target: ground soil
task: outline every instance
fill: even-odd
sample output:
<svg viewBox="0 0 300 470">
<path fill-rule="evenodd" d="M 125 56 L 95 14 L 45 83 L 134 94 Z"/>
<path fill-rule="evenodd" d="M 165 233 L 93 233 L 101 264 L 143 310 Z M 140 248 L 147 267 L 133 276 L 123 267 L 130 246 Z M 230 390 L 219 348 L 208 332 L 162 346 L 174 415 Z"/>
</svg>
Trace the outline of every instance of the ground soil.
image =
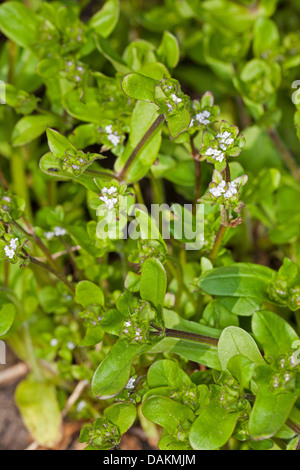
<svg viewBox="0 0 300 470">
<path fill-rule="evenodd" d="M 34 450 L 42 448 L 36 446 L 24 425 L 18 409 L 15 404 L 14 395 L 16 387 L 22 378 L 10 384 L 2 387 L 0 383 L 0 450 L 19 450 L 28 449 Z M 148 441 L 142 429 L 138 426 L 133 428 L 123 436 L 120 446 L 121 450 L 153 450 L 157 449 L 157 443 Z M 64 425 L 63 440 L 56 446 L 56 450 L 81 450 L 87 445 L 78 443 L 78 438 L 81 427 L 81 423 L 65 421 Z M 10 350 L 7 350 L 6 365 L 0 365 L 0 374 L 20 361 Z"/>
</svg>

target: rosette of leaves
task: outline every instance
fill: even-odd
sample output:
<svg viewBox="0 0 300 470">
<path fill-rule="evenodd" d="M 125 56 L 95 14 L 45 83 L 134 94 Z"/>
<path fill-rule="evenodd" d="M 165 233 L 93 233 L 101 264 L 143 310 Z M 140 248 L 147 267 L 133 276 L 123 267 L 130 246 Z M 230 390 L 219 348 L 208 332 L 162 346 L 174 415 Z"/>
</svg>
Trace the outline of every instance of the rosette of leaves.
<svg viewBox="0 0 300 470">
<path fill-rule="evenodd" d="M 214 95 L 208 91 L 204 93 L 200 100 L 193 100 L 190 107 L 191 121 L 189 129 L 189 133 L 193 133 L 198 130 L 211 126 L 215 123 L 216 119 L 220 112 L 220 107 L 214 104 Z"/>
<path fill-rule="evenodd" d="M 190 105 L 190 98 L 182 92 L 178 81 L 170 78 L 168 79 L 157 80 L 137 73 L 130 73 L 125 76 L 122 81 L 122 88 L 125 93 L 132 98 L 153 103 L 158 106 L 158 114 L 163 115 L 166 119 L 169 131 L 172 139 L 176 138 L 190 126 L 191 120 L 191 116 L 189 111 Z"/>
<path fill-rule="evenodd" d="M 281 69 L 278 63 L 274 62 L 269 62 L 265 60 L 257 58 L 254 58 L 245 65 L 238 76 L 233 79 L 235 87 L 242 96 L 244 101 L 252 112 L 255 118 L 261 117 L 265 111 L 264 105 L 271 104 L 272 101 L 281 83 Z"/>
<path fill-rule="evenodd" d="M 236 157 L 240 155 L 245 144 L 245 138 L 241 133 L 239 136 L 239 127 L 232 125 L 225 121 L 220 122 L 219 132 L 216 134 L 211 131 L 205 132 L 203 136 L 203 146 L 200 151 L 201 156 L 201 160 L 206 160 L 214 165 L 218 171 L 223 171 L 226 167 L 228 157 Z"/>
<path fill-rule="evenodd" d="M 92 425 L 84 426 L 79 437 L 79 442 L 84 443 L 89 443 L 85 450 L 109 450 L 117 447 L 120 442 L 122 434 L 124 434 L 132 425 L 136 417 L 136 407 L 130 403 L 116 403 L 104 409 L 103 417 L 97 418 Z"/>
<path fill-rule="evenodd" d="M 223 179 L 222 175 L 218 170 L 214 170 L 213 174 L 212 181 L 209 186 L 209 189 L 200 200 L 203 203 L 212 205 L 217 204 L 222 206 L 226 209 L 232 208 L 236 213 L 240 213 L 243 206 L 244 208 L 244 203 L 240 199 L 240 189 L 246 184 L 248 179 L 247 175 L 240 176 L 232 181 L 227 182 Z"/>
<path fill-rule="evenodd" d="M 41 159 L 40 164 L 41 169 L 45 172 L 52 175 L 68 177 L 80 177 L 91 164 L 96 160 L 106 158 L 101 155 L 94 153 L 84 153 L 83 151 L 79 150 L 65 137 L 55 130 L 48 128 L 47 131 L 48 143 L 51 153 L 52 154 L 47 154 Z"/>
</svg>

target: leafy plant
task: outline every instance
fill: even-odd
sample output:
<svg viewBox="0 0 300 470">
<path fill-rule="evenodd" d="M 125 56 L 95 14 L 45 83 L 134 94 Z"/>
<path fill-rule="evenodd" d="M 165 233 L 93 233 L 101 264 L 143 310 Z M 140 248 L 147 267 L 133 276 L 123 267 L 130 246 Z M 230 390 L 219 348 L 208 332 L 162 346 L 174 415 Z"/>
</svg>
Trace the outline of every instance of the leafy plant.
<svg viewBox="0 0 300 470">
<path fill-rule="evenodd" d="M 296 1 L 171 0 L 142 2 L 132 0 L 95 2 L 29 0 L 25 3 L 12 0 L 0 5 L 0 26 L 3 36 L 0 51 L 0 78 L 5 86 L 5 97 L 1 96 L 0 169 L 0 337 L 30 367 L 30 373 L 16 388 L 16 401 L 25 424 L 38 444 L 51 449 L 62 437 L 62 418 L 87 421 L 78 439 L 93 451 L 122 447 L 122 435 L 138 422 L 148 436 L 153 431 L 162 450 L 237 450 L 298 449 L 300 444 L 300 368 L 299 345 L 300 309 L 299 162 L 292 154 L 298 151 L 300 101 L 292 91 L 300 62 L 299 7 Z M 160 207 L 158 215 L 148 210 L 152 204 Z"/>
</svg>

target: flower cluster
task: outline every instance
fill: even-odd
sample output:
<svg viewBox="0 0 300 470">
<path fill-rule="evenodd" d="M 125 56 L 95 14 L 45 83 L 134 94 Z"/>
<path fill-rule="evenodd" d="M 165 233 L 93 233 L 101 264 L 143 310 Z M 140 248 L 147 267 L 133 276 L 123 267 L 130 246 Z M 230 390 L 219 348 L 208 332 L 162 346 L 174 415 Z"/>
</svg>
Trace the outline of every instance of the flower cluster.
<svg viewBox="0 0 300 470">
<path fill-rule="evenodd" d="M 173 113 L 185 106 L 190 100 L 188 96 L 181 91 L 179 83 L 175 80 L 171 79 L 164 79 L 160 81 L 160 85 L 156 87 L 155 92 L 155 100 L 156 104 L 160 107 L 160 111 L 168 115 Z"/>
<path fill-rule="evenodd" d="M 17 249 L 19 245 L 19 241 L 18 238 L 12 238 L 8 244 L 4 246 L 4 251 L 5 255 L 9 260 L 13 260 L 15 258 Z"/>
<path fill-rule="evenodd" d="M 143 337 L 143 332 L 142 328 L 139 327 L 132 324 L 133 323 L 129 320 L 124 323 L 126 328 L 123 331 L 124 334 L 129 334 L 134 337 L 132 339 L 135 341 L 141 341 Z"/>
<path fill-rule="evenodd" d="M 118 188 L 114 186 L 109 187 L 111 188 L 104 187 L 101 192 L 102 194 L 99 198 L 105 205 L 108 210 L 110 210 L 114 209 L 114 208 L 118 202 L 118 197 L 115 196 L 117 196 Z"/>
<path fill-rule="evenodd" d="M 107 138 L 109 141 L 113 146 L 113 147 L 117 147 L 120 143 L 122 139 L 122 137 L 115 131 L 113 131 L 113 127 L 112 124 L 105 126 L 105 131 L 107 135 Z"/>
<path fill-rule="evenodd" d="M 45 232 L 44 231 L 44 236 L 45 236 L 47 240 L 51 240 L 53 237 L 57 237 L 66 235 L 67 232 L 66 231 L 64 228 L 56 226 L 53 231 Z"/>
<path fill-rule="evenodd" d="M 247 175 L 241 176 L 232 181 L 227 182 L 223 180 L 221 173 L 216 170 L 214 170 L 212 183 L 210 183 L 209 188 L 206 194 L 202 197 L 200 201 L 204 203 L 217 204 L 223 205 L 227 208 L 233 206 L 235 211 L 238 213 L 243 204 L 239 199 L 239 191 L 241 187 L 245 185 L 248 179 Z"/>
<path fill-rule="evenodd" d="M 214 197 L 218 198 L 222 196 L 226 199 L 230 198 L 237 194 L 238 192 L 238 182 L 234 181 L 227 183 L 223 180 L 216 186 L 210 188 L 209 191 Z"/>
<path fill-rule="evenodd" d="M 191 105 L 190 113 L 192 117 L 191 121 L 190 126 L 191 131 L 194 132 L 198 128 L 204 126 L 208 126 L 214 123 L 219 113 L 219 107 L 214 104 L 214 98 L 211 92 L 206 92 L 202 97 L 200 101 L 198 100 L 194 100 Z"/>
<path fill-rule="evenodd" d="M 214 165 L 217 170 L 222 171 L 225 169 L 228 157 L 235 157 L 239 155 L 245 143 L 245 139 L 241 134 L 239 137 L 239 130 L 236 126 L 230 125 L 225 121 L 221 121 L 219 132 L 216 134 L 210 131 L 205 133 L 203 137 L 203 146 L 201 150 L 202 159 L 205 159 Z"/>
</svg>

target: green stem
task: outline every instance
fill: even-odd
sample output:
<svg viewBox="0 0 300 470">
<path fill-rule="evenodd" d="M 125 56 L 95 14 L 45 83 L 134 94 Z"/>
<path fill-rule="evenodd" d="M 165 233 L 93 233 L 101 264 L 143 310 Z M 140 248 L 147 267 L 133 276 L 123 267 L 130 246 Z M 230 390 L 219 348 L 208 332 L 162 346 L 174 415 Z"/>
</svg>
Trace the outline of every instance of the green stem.
<svg viewBox="0 0 300 470">
<path fill-rule="evenodd" d="M 132 152 L 120 173 L 117 178 L 121 181 L 123 181 L 128 170 L 135 158 L 155 131 L 158 129 L 165 120 L 165 116 L 166 115 L 162 114 L 158 116 L 158 117 L 150 127 Z"/>
<path fill-rule="evenodd" d="M 19 150 L 15 150 L 11 157 L 11 171 L 13 183 L 13 189 L 16 195 L 25 199 L 26 207 L 25 211 L 27 215 L 29 220 L 32 221 L 32 215 L 31 204 L 26 177 L 24 161 L 24 150 L 22 154 Z"/>
<path fill-rule="evenodd" d="M 217 234 L 213 248 L 210 256 L 210 260 L 213 262 L 215 259 L 217 255 L 222 244 L 223 239 L 226 232 L 227 227 L 221 223 L 219 230 Z"/>
<path fill-rule="evenodd" d="M 144 198 L 142 193 L 141 188 L 139 183 L 135 183 L 133 186 L 136 194 L 137 200 L 138 203 L 144 205 L 145 207 L 145 203 Z"/>
</svg>

